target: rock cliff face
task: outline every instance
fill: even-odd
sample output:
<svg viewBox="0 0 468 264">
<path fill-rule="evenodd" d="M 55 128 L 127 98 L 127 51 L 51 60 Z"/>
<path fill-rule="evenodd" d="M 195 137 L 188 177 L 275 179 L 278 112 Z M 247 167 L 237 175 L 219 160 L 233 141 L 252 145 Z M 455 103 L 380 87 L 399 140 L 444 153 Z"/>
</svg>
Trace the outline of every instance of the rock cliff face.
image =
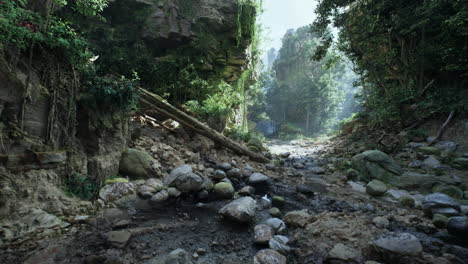
<svg viewBox="0 0 468 264">
<path fill-rule="evenodd" d="M 107 177 L 118 175 L 120 158 L 127 145 L 129 125 L 128 118 L 118 113 L 103 113 L 97 114 L 78 102 L 79 91 L 71 69 L 60 69 L 58 62 L 51 73 L 44 70 L 44 65 L 55 65 L 53 59 L 43 58 L 36 53 L 31 66 L 26 56 L 16 56 L 14 64 L 0 51 L 0 219 L 23 207 L 31 206 L 64 215 L 71 202 L 61 190 L 64 180 L 72 174 L 82 175 L 100 183 Z M 131 59 L 143 50 L 148 61 L 167 61 L 181 55 L 191 59 L 206 73 L 205 77 L 220 76 L 228 82 L 238 79 L 248 61 L 247 51 L 251 37 L 247 26 L 242 24 L 243 17 L 253 14 L 253 9 L 240 6 L 238 0 L 181 0 L 177 1 L 149 0 L 113 0 L 103 14 L 105 21 L 85 21 L 80 28 L 100 52 L 100 60 L 109 62 L 111 57 L 115 60 L 110 63 L 132 71 Z M 119 52 L 126 55 L 118 56 Z"/>
<path fill-rule="evenodd" d="M 85 21 L 82 26 L 90 31 L 93 41 L 103 54 L 111 51 L 110 58 L 118 52 L 125 54 L 120 59 L 114 56 L 112 64 L 132 67 L 132 61 L 143 53 L 154 62 L 164 62 L 173 61 L 180 57 L 184 57 L 204 72 L 207 77 L 219 74 L 228 82 L 237 80 L 248 61 L 248 50 L 252 37 L 252 25 L 250 19 L 255 17 L 255 6 L 242 4 L 237 0 L 218 1 L 214 0 L 177 0 L 173 1 L 161 0 L 116 0 L 111 2 L 108 8 L 103 12 L 106 22 Z M 144 75 L 145 70 L 137 70 L 139 74 Z"/>
<path fill-rule="evenodd" d="M 102 181 L 107 177 L 118 173 L 120 156 L 126 145 L 128 123 L 127 118 L 116 115 L 104 115 L 92 118 L 93 113 L 87 109 L 82 108 L 67 89 L 60 91 L 53 87 L 48 86 L 38 76 L 38 70 L 26 71 L 20 66 L 9 69 L 4 62 L 0 61 L 0 195 L 0 217 L 10 214 L 23 206 L 34 206 L 58 214 L 66 213 L 61 209 L 72 205 L 71 200 L 62 193 L 61 187 L 70 174 L 79 174 L 98 182 Z"/>
</svg>

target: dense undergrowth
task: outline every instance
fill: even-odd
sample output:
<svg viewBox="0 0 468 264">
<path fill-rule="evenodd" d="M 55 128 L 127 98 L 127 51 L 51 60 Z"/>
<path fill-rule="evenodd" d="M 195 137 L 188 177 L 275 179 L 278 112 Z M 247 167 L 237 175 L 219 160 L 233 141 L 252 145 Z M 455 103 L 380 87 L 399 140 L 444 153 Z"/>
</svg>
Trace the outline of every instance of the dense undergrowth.
<svg viewBox="0 0 468 264">
<path fill-rule="evenodd" d="M 360 74 L 362 89 L 361 97 L 364 107 L 364 116 L 373 127 L 402 128 L 431 117 L 451 112 L 466 113 L 468 104 L 467 98 L 468 56 L 467 36 L 468 30 L 468 10 L 465 1 L 388 1 L 384 0 L 354 1 L 321 0 L 316 11 L 318 17 L 311 30 L 322 35 L 322 45 L 315 54 L 315 59 L 322 59 L 327 49 L 333 45 L 333 38 L 330 32 L 330 26 L 336 26 L 340 31 L 336 46 L 348 56 L 355 66 L 355 71 Z"/>
</svg>

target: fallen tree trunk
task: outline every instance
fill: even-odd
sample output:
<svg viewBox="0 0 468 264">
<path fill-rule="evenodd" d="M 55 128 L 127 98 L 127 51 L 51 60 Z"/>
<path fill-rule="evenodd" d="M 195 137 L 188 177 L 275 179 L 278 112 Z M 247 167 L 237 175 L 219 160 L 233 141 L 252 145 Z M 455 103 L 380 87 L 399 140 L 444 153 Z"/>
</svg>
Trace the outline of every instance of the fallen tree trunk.
<svg viewBox="0 0 468 264">
<path fill-rule="evenodd" d="M 265 157 L 230 139 L 201 122 L 180 110 L 164 101 L 164 99 L 142 88 L 139 88 L 140 102 L 143 106 L 153 109 L 170 118 L 191 129 L 197 133 L 202 135 L 225 147 L 230 149 L 236 153 L 241 155 L 245 155 L 258 162 L 267 163 L 271 161 Z"/>
</svg>

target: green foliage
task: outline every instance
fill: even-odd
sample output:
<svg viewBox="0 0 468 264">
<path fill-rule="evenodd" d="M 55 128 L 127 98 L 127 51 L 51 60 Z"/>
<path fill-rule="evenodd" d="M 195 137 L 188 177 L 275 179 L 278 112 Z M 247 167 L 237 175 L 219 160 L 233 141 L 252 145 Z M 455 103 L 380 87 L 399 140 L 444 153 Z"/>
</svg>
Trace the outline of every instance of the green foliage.
<svg viewBox="0 0 468 264">
<path fill-rule="evenodd" d="M 138 77 L 135 72 L 134 79 L 128 79 L 123 76 L 119 78 L 112 76 L 106 76 L 102 77 L 97 75 L 93 70 L 83 73 L 83 84 L 86 89 L 86 92 L 81 99 L 87 106 L 97 110 L 109 112 L 121 111 L 126 112 L 131 112 L 135 110 L 137 106 L 138 100 L 137 88 L 138 82 Z"/>
<path fill-rule="evenodd" d="M 73 65 L 77 68 L 87 67 L 88 61 L 93 55 L 89 50 L 87 41 L 83 38 L 71 27 L 70 23 L 54 15 L 49 15 L 49 17 L 44 17 L 27 9 L 26 1 L 22 1 L 4 0 L 0 7 L 0 42 L 3 46 L 17 49 L 20 51 L 24 51 L 32 47 L 36 44 L 50 53 L 53 53 L 62 62 Z"/>
<path fill-rule="evenodd" d="M 363 89 L 361 97 L 371 122 L 375 125 L 394 124 L 405 126 L 432 113 L 443 112 L 466 108 L 468 102 L 466 88 L 468 73 L 468 46 L 466 45 L 468 36 L 468 8 L 464 0 L 444 1 L 433 0 L 421 1 L 405 1 L 371 0 L 367 1 L 347 0 L 321 0 L 316 10 L 318 16 L 312 28 L 322 39 L 321 46 L 314 55 L 317 60 L 323 58 L 333 41 L 329 30 L 332 25 L 340 30 L 338 46 L 352 61 L 361 77 Z M 405 105 L 414 105 L 412 113 L 404 112 Z"/>
<path fill-rule="evenodd" d="M 262 145 L 265 140 L 265 137 L 260 133 L 256 131 L 245 131 L 243 128 L 239 127 L 231 127 L 233 128 L 229 128 L 223 133 L 227 136 L 235 140 L 242 141 L 246 143 L 250 147 L 256 151 L 262 151 L 267 149 Z"/>
<path fill-rule="evenodd" d="M 253 38 L 256 34 L 256 25 L 257 13 L 261 7 L 262 3 L 256 0 L 238 0 L 237 28 L 238 32 L 237 36 L 237 40 L 238 46 L 242 40 L 249 39 Z"/>
<path fill-rule="evenodd" d="M 54 0 L 55 3 L 60 7 L 64 7 L 70 4 L 75 11 L 85 16 L 91 17 L 96 16 L 97 16 L 108 6 L 109 2 L 109 0 L 81 0 L 77 1 L 65 0 Z"/>
<path fill-rule="evenodd" d="M 219 130 L 223 130 L 229 116 L 235 108 L 241 101 L 241 97 L 239 93 L 230 85 L 222 81 L 210 89 L 214 91 L 213 95 L 209 95 L 206 99 L 200 102 L 194 100 L 188 101 L 185 105 L 188 110 L 192 112 L 199 117 L 206 121 L 211 125 L 215 127 Z"/>
<path fill-rule="evenodd" d="M 26 9 L 27 1 L 23 0 L 19 1 L 9 0 L 3 0 L 0 6 L 0 43 L 5 44 L 3 45 L 10 44 L 23 49 L 29 46 L 32 41 L 37 41 L 44 38 L 38 31 L 42 19 L 36 14 Z"/>
<path fill-rule="evenodd" d="M 97 195 L 99 191 L 100 185 L 94 182 L 87 176 L 76 173 L 72 173 L 65 181 L 64 186 L 65 192 L 72 196 L 75 196 L 83 200 L 90 200 L 94 199 Z"/>
</svg>

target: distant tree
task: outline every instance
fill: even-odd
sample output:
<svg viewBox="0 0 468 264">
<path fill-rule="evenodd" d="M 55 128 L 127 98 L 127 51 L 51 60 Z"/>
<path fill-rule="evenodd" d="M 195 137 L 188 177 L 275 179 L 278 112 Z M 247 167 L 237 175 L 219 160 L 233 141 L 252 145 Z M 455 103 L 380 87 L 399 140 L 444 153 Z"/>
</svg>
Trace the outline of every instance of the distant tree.
<svg viewBox="0 0 468 264">
<path fill-rule="evenodd" d="M 317 48 L 319 41 L 314 35 L 310 33 L 308 27 L 302 27 L 296 31 L 290 30 L 286 33 L 283 39 L 282 47 L 273 66 L 274 80 L 267 94 L 267 99 L 269 107 L 268 112 L 271 118 L 277 122 L 294 124 L 302 128 L 305 134 L 313 134 L 322 132 L 331 127 L 332 123 L 336 120 L 336 115 L 343 97 L 336 81 L 336 78 L 339 72 L 343 71 L 343 67 L 336 67 L 341 63 L 340 59 L 336 54 L 328 53 L 325 60 L 318 62 L 311 61 L 312 56 Z"/>
</svg>

